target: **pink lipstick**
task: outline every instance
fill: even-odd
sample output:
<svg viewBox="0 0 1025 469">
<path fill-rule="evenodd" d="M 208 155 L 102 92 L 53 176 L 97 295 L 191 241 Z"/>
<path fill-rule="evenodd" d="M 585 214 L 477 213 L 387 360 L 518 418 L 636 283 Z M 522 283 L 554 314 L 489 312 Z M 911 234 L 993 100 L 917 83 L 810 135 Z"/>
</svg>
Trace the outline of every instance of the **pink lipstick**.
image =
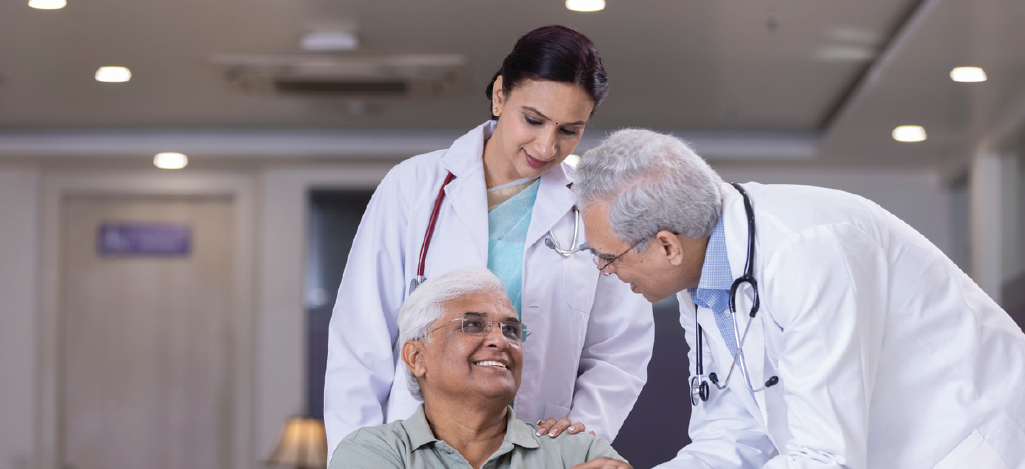
<svg viewBox="0 0 1025 469">
<path fill-rule="evenodd" d="M 531 166 L 538 169 L 543 168 L 548 162 L 536 159 L 529 155 L 529 153 L 523 152 L 526 156 L 526 160 L 527 164 Z"/>
</svg>

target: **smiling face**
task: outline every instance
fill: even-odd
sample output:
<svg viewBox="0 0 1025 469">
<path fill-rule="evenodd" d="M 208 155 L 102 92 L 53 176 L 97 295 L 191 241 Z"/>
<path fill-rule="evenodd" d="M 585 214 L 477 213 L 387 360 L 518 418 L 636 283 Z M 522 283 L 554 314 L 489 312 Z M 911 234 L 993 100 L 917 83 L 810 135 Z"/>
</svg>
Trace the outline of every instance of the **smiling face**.
<svg viewBox="0 0 1025 469">
<path fill-rule="evenodd" d="M 528 80 L 513 90 L 508 91 L 502 90 L 502 77 L 495 81 L 493 100 L 499 117 L 495 131 L 485 145 L 484 158 L 488 181 L 492 187 L 525 178 L 536 178 L 553 167 L 560 164 L 574 150 L 582 135 L 587 121 L 594 107 L 594 100 L 578 85 L 542 80 Z"/>
<path fill-rule="evenodd" d="M 648 247 L 643 253 L 631 248 L 631 244 L 620 240 L 612 231 L 608 221 L 608 204 L 593 204 L 581 211 L 587 242 L 592 251 L 602 258 L 610 258 L 623 254 L 605 269 L 603 273 L 614 274 L 622 281 L 629 284 L 633 292 L 641 294 L 650 302 L 654 303 L 688 288 L 697 287 L 709 238 L 688 238 L 665 231 L 661 231 L 648 240 Z"/>
<path fill-rule="evenodd" d="M 504 337 L 500 325 L 494 324 L 486 336 L 475 336 L 463 332 L 459 318 L 484 322 L 518 322 L 517 315 L 504 291 L 499 291 L 466 295 L 446 303 L 444 316 L 432 324 L 431 343 L 425 346 L 422 340 L 406 342 L 417 349 L 416 357 L 410 358 L 416 364 L 410 368 L 419 379 L 425 402 L 434 399 L 491 400 L 503 406 L 512 401 L 520 385 L 522 370 L 522 343 Z M 404 348 L 403 359 L 408 355 Z M 419 346 L 411 345 L 416 341 Z"/>
</svg>

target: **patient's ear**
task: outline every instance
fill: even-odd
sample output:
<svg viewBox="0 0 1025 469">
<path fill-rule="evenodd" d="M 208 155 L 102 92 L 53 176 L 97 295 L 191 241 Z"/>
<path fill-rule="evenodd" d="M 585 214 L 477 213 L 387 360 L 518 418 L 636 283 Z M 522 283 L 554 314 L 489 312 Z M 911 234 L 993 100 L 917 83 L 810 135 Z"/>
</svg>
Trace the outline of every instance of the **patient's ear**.
<svg viewBox="0 0 1025 469">
<path fill-rule="evenodd" d="M 401 357 L 408 369 L 410 369 L 414 376 L 421 377 L 426 373 L 426 368 L 423 362 L 422 356 L 424 351 L 422 342 L 418 340 L 409 340 L 404 343 L 401 352 Z"/>
</svg>

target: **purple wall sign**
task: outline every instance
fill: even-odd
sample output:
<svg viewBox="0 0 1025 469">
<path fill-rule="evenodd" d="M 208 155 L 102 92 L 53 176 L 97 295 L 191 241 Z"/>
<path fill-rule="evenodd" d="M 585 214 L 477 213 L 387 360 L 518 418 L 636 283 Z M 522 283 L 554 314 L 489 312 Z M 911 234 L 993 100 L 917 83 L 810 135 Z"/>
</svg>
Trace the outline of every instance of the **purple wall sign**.
<svg viewBox="0 0 1025 469">
<path fill-rule="evenodd" d="M 106 257 L 188 257 L 190 253 L 191 241 L 191 229 L 188 225 L 138 222 L 106 222 L 100 225 L 98 236 L 98 249 L 101 256 Z"/>
</svg>

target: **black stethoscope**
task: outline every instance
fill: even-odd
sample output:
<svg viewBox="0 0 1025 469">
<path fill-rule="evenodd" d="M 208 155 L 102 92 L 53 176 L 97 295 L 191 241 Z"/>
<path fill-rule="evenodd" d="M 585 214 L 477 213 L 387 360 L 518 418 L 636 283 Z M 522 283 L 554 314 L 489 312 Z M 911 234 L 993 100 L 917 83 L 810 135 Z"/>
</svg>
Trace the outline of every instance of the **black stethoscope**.
<svg viewBox="0 0 1025 469">
<path fill-rule="evenodd" d="M 753 275 L 754 250 L 755 242 L 755 225 L 753 209 L 750 201 L 744 189 L 738 183 L 731 183 L 740 193 L 743 198 L 748 224 L 748 248 L 744 274 L 733 282 L 730 290 L 729 305 L 730 311 L 733 316 L 733 326 L 735 339 L 739 345 L 732 361 L 725 381 L 720 385 L 717 376 L 714 372 L 708 375 L 708 380 L 706 381 L 703 368 L 703 330 L 697 320 L 697 305 L 695 305 L 695 327 L 697 332 L 696 347 L 696 375 L 691 380 L 691 397 L 692 403 L 695 407 L 702 401 L 707 401 L 709 397 L 709 380 L 719 390 L 726 389 L 739 360 L 746 387 L 753 393 L 763 391 L 779 382 L 778 376 L 773 376 L 768 379 L 763 386 L 756 389 L 751 386 L 746 361 L 742 353 L 744 343 L 760 305 L 757 287 L 757 282 Z M 753 290 L 753 301 L 749 314 L 750 318 L 741 337 L 739 333 L 736 317 L 736 294 L 744 284 L 750 285 Z"/>
<path fill-rule="evenodd" d="M 426 256 L 435 227 L 442 203 L 445 197 L 445 187 L 456 177 L 450 171 L 444 181 L 435 201 L 428 223 L 420 253 L 416 275 L 409 285 L 409 295 L 421 284 L 427 279 L 424 277 Z M 561 256 L 566 258 L 575 253 L 587 250 L 588 246 L 585 242 L 577 246 L 580 217 L 579 211 L 575 205 L 571 208 L 575 215 L 574 232 L 571 244 L 568 249 L 562 247 L 555 237 L 553 231 L 549 229 L 548 236 L 545 240 L 545 245 L 553 250 Z"/>
</svg>

